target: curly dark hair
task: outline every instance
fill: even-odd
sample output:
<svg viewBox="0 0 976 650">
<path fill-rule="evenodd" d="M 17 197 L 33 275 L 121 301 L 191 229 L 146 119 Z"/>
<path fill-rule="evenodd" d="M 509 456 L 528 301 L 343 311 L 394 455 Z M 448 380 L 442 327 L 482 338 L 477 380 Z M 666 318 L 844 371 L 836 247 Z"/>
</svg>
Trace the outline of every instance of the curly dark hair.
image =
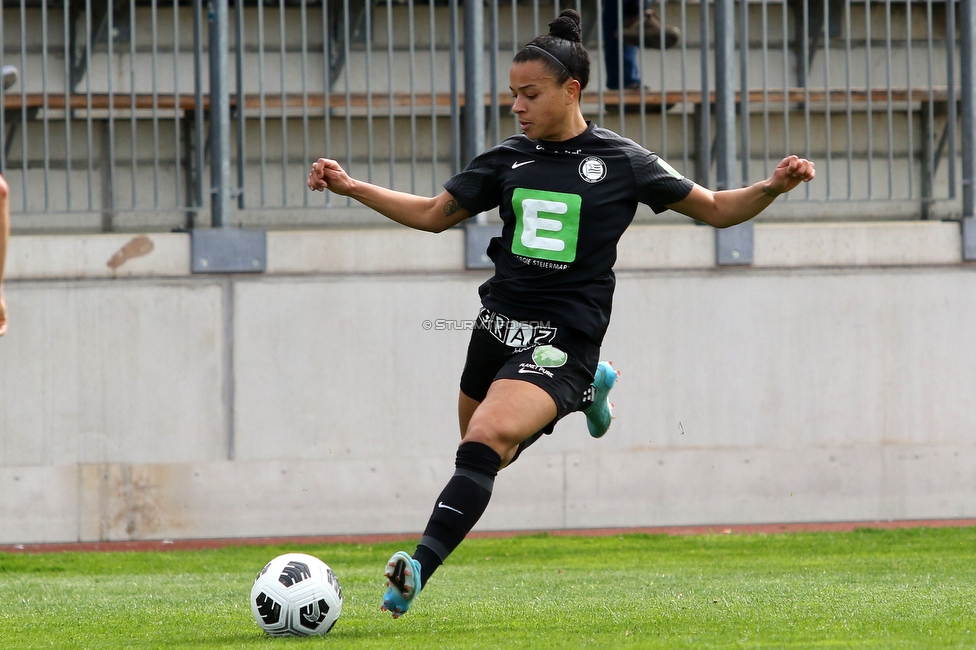
<svg viewBox="0 0 976 650">
<path fill-rule="evenodd" d="M 590 58 L 581 40 L 580 17 L 574 9 L 565 9 L 549 25 L 549 33 L 537 37 L 524 46 L 514 57 L 514 62 L 518 63 L 535 60 L 542 61 L 550 73 L 555 76 L 557 83 L 561 84 L 574 77 L 580 84 L 581 90 L 587 88 L 590 72 Z"/>
</svg>

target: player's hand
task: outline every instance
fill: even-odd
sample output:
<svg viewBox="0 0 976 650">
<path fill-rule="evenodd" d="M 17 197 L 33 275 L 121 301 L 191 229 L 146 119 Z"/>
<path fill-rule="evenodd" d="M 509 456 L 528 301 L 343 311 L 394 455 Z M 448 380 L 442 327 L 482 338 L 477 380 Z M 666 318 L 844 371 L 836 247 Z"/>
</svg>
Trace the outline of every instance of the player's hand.
<svg viewBox="0 0 976 650">
<path fill-rule="evenodd" d="M 5 334 L 7 327 L 7 322 L 6 307 L 2 293 L 0 291 L 0 336 L 3 336 Z"/>
<path fill-rule="evenodd" d="M 810 182 L 815 176 L 815 167 L 814 162 L 791 155 L 781 161 L 767 183 L 768 188 L 777 193 L 789 192 L 802 182 Z"/>
<path fill-rule="evenodd" d="M 342 168 L 335 160 L 320 158 L 312 165 L 308 180 L 308 187 L 314 191 L 320 191 L 329 190 L 340 195 L 348 195 L 353 189 L 355 182 Z"/>
</svg>

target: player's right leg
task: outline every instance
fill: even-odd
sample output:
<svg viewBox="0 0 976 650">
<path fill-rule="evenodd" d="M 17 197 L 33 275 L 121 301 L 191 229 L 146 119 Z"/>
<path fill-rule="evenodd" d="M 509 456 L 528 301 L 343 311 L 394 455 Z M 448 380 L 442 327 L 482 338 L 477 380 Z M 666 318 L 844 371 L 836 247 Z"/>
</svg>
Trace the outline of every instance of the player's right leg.
<svg viewBox="0 0 976 650">
<path fill-rule="evenodd" d="M 407 553 L 403 551 L 398 551 L 389 560 L 384 574 L 388 581 L 388 587 L 383 599 L 382 610 L 392 612 L 393 618 L 397 618 L 408 610 L 414 599 L 420 593 L 422 586 L 422 569 L 419 561 L 413 558 Z"/>
<path fill-rule="evenodd" d="M 458 447 L 455 472 L 437 499 L 426 528 L 413 556 L 401 551 L 390 558 L 385 573 L 388 582 L 382 608 L 398 617 L 407 611 L 432 574 L 463 540 L 480 518 L 489 502 L 498 470 L 515 455 L 521 442 L 529 438 L 556 418 L 557 407 L 552 397 L 540 387 L 524 381 L 502 379 L 492 383 L 487 395 L 470 416 L 462 442 Z"/>
<path fill-rule="evenodd" d="M 598 362 L 598 347 L 571 331 L 546 327 L 545 343 L 527 348 L 508 341 L 509 324 L 516 323 L 515 330 L 523 333 L 525 324 L 515 322 L 502 315 L 483 309 L 472 335 L 461 379 L 458 413 L 462 442 L 458 447 L 455 473 L 438 498 L 421 540 L 412 556 L 402 552 L 391 557 L 386 569 L 388 585 L 383 607 L 398 616 L 406 611 L 434 572 L 475 525 L 487 506 L 497 472 L 512 461 L 523 448 L 546 433 L 550 433 L 558 417 L 581 407 L 581 396 L 594 377 L 589 370 Z"/>
<path fill-rule="evenodd" d="M 408 610 L 432 572 L 430 567 L 440 563 L 440 558 L 423 547 L 418 547 L 414 554 L 427 560 L 428 569 L 426 575 L 419 560 L 404 551 L 398 551 L 388 561 L 384 574 L 387 580 L 387 589 L 384 595 L 381 609 L 392 613 L 396 619 Z M 465 394 L 463 390 L 459 392 L 458 415 L 460 434 L 463 440 L 471 419 L 481 402 Z"/>
</svg>

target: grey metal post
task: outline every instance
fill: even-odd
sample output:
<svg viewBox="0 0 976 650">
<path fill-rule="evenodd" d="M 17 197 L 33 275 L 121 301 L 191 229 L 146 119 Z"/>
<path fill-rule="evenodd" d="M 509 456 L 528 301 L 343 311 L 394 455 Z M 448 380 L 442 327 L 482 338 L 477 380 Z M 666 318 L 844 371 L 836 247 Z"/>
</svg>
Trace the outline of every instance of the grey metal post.
<svg viewBox="0 0 976 650">
<path fill-rule="evenodd" d="M 949 198 L 954 199 L 956 195 L 957 121 L 957 115 L 955 61 L 955 51 L 954 42 L 956 31 L 956 2 L 946 2 L 946 31 L 947 37 L 946 62 L 947 95 L 948 111 L 946 129 L 948 136 L 948 151 L 947 162 Z M 960 75 L 964 80 L 968 73 L 964 69 Z M 965 17 L 962 32 L 966 34 Z M 962 4 L 969 5 L 972 0 L 967 0 Z"/>
<path fill-rule="evenodd" d="M 486 68 L 484 51 L 485 37 L 484 2 L 464 2 L 464 54 L 465 94 L 463 154 L 462 167 L 486 149 L 485 107 L 484 100 L 486 86 L 484 77 Z M 486 214 L 477 214 L 475 222 L 465 225 L 466 241 L 466 263 L 468 268 L 487 268 L 492 265 L 485 252 L 491 238 L 500 234 L 500 228 L 488 226 Z"/>
<path fill-rule="evenodd" d="M 739 104 L 741 156 L 741 182 L 744 184 L 749 182 L 750 178 L 749 166 L 751 154 L 750 131 L 748 66 L 749 50 L 749 2 L 744 1 L 740 3 L 739 60 L 739 86 L 741 90 Z"/>
<path fill-rule="evenodd" d="M 736 149 L 735 126 L 735 80 L 734 73 L 735 27 L 734 0 L 715 0 L 715 75 L 716 97 L 716 143 L 715 147 L 717 190 L 730 189 L 736 186 L 735 173 Z M 753 262 L 753 225 L 748 222 L 726 229 L 716 230 L 716 264 L 721 265 L 747 265 Z M 748 43 L 740 43 L 740 47 L 747 47 Z"/>
<path fill-rule="evenodd" d="M 191 229 L 191 270 L 196 273 L 244 273 L 263 272 L 266 268 L 266 231 L 228 228 L 232 207 L 230 132 L 230 108 L 229 21 L 228 0 L 208 0 L 209 30 L 211 197 L 211 229 Z M 233 457 L 233 431 L 229 435 L 229 456 Z"/>
<path fill-rule="evenodd" d="M 205 148 L 203 142 L 205 128 L 203 110 L 202 37 L 202 0 L 195 0 L 193 7 L 193 39 L 194 61 L 194 129 L 195 133 L 193 169 L 194 181 L 194 207 L 198 210 L 203 208 L 203 184 L 204 180 Z M 195 209 L 192 214 L 191 228 L 197 226 L 196 218 L 197 214 Z"/>
<path fill-rule="evenodd" d="M 974 114 L 976 110 L 976 71 L 972 68 L 975 63 L 973 49 L 976 44 L 976 11 L 971 0 L 961 2 L 960 29 L 962 137 L 962 155 L 963 259 L 967 261 L 976 260 L 976 153 L 973 148 L 976 144 L 976 120 Z"/>
<path fill-rule="evenodd" d="M 457 174 L 461 169 L 461 150 L 462 146 L 460 130 L 460 106 L 458 90 L 457 58 L 458 42 L 458 0 L 449 0 L 450 26 L 449 30 L 450 36 L 450 84 L 451 106 L 451 174 Z"/>
<path fill-rule="evenodd" d="M 698 117 L 698 136 L 696 144 L 696 182 L 704 186 L 708 186 L 711 166 L 711 111 L 708 56 L 709 32 L 709 6 L 706 1 L 700 4 L 700 33 L 701 51 L 700 62 L 702 99 Z"/>
<path fill-rule="evenodd" d="M 485 91 L 484 18 L 484 6 L 482 2 L 465 2 L 464 7 L 464 57 L 465 87 L 464 164 L 468 162 L 484 150 L 486 140 L 484 97 Z"/>
<path fill-rule="evenodd" d="M 229 100 L 230 87 L 229 80 L 229 67 L 228 0 L 208 0 L 209 26 L 210 98 L 211 206 L 211 221 L 213 227 L 227 227 L 231 209 L 230 119 Z"/>
<path fill-rule="evenodd" d="M 236 192 L 238 209 L 245 209 L 244 201 L 245 167 L 245 130 L 243 72 L 244 56 L 244 27 L 243 18 L 244 10 L 242 2 L 237 2 L 235 8 L 235 59 L 237 107 L 236 118 L 237 175 L 237 185 Z M 323 6 L 323 15 L 328 12 Z"/>
<path fill-rule="evenodd" d="M 715 39 L 715 107 L 716 129 L 715 137 L 716 179 L 717 189 L 728 189 L 734 186 L 735 166 L 735 83 L 733 75 L 733 66 L 735 41 L 734 28 L 734 0 L 716 0 L 714 29 Z"/>
</svg>

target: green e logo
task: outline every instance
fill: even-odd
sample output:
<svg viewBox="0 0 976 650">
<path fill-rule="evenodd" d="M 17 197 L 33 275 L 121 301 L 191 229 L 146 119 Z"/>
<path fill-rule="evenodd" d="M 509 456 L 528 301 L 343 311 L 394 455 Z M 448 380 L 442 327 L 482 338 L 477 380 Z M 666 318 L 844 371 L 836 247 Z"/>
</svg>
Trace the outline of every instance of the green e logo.
<svg viewBox="0 0 976 650">
<path fill-rule="evenodd" d="M 514 191 L 512 199 L 513 208 L 516 218 L 516 226 L 512 247 L 512 253 L 526 257 L 570 263 L 574 261 L 576 257 L 581 205 L 580 195 L 519 188 Z"/>
</svg>

